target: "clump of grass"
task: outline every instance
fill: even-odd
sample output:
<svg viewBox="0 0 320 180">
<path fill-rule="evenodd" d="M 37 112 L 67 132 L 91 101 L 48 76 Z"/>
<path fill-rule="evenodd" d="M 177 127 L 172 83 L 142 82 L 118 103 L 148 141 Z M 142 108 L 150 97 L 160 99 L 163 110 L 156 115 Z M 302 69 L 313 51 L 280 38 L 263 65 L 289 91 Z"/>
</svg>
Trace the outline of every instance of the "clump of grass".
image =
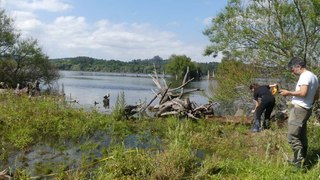
<svg viewBox="0 0 320 180">
<path fill-rule="evenodd" d="M 185 147 L 181 146 L 175 142 L 174 142 L 168 146 L 166 150 L 163 151 L 158 153 L 155 157 L 155 161 L 156 167 L 152 175 L 153 178 L 158 179 L 181 179 L 190 176 L 195 169 L 196 171 L 198 164 L 198 157 L 196 156 L 194 151 L 190 148 Z"/>
<path fill-rule="evenodd" d="M 117 96 L 114 109 L 112 113 L 112 118 L 113 116 L 114 120 L 118 121 L 123 119 L 125 115 L 125 95 L 123 91 Z"/>
<path fill-rule="evenodd" d="M 2 145 L 7 147 L 11 145 L 17 148 L 22 149 L 38 142 L 53 139 L 57 140 L 62 139 L 76 139 L 82 136 L 94 133 L 96 130 L 103 129 L 111 118 L 108 118 L 96 112 L 87 112 L 81 109 L 77 109 L 65 108 L 64 106 L 60 106 L 55 97 L 49 96 L 45 96 L 34 99 L 30 99 L 26 96 L 17 96 L 13 94 L 0 94 L 0 101 L 4 102 L 6 103 L 0 103 L 0 117 L 1 123 L 0 130 L 0 137 L 4 143 Z"/>
<path fill-rule="evenodd" d="M 154 165 L 152 161 L 151 157 L 148 151 L 141 150 L 137 149 L 126 149 L 123 145 L 119 145 L 113 147 L 108 154 L 108 156 L 103 163 L 101 162 L 99 167 L 94 172 L 93 177 L 96 179 L 103 179 L 107 178 L 118 179 L 128 178 L 132 177 L 140 179 L 148 179 L 152 171 L 154 171 Z"/>
</svg>

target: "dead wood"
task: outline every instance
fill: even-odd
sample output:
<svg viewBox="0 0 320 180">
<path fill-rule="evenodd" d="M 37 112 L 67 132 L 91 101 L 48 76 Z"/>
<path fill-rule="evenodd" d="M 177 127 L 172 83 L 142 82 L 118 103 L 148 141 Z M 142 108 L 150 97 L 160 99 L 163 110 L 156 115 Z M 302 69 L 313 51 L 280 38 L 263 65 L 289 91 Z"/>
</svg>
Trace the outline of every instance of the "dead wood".
<svg viewBox="0 0 320 180">
<path fill-rule="evenodd" d="M 175 88 L 171 88 L 169 83 L 169 87 L 163 78 L 161 83 L 156 69 L 154 65 L 154 74 L 149 76 L 151 77 L 157 88 L 158 89 L 152 90 L 155 94 L 154 98 L 150 101 L 146 107 L 142 109 L 143 111 L 147 109 L 155 99 L 159 98 L 158 104 L 154 106 L 153 110 L 155 111 L 155 117 L 161 117 L 171 115 L 175 115 L 180 116 L 189 117 L 193 119 L 198 119 L 202 117 L 206 114 L 210 114 L 209 112 L 214 113 L 208 110 L 212 105 L 203 106 L 199 108 L 195 103 L 190 101 L 187 95 L 193 92 L 202 91 L 202 90 L 197 88 L 185 91 L 184 87 L 194 79 L 188 79 L 189 67 L 185 74 L 181 85 Z"/>
<path fill-rule="evenodd" d="M 153 112 L 156 117 L 161 117 L 166 116 L 173 115 L 181 117 L 187 117 L 193 119 L 197 119 L 204 118 L 204 116 L 209 114 L 213 114 L 212 104 L 207 104 L 199 106 L 194 102 L 191 102 L 188 96 L 191 92 L 204 91 L 198 88 L 185 90 L 185 86 L 193 80 L 194 78 L 188 79 L 189 69 L 188 67 L 182 82 L 180 86 L 173 88 L 170 87 L 171 83 L 168 86 L 164 78 L 159 78 L 158 74 L 154 65 L 153 75 L 149 75 L 154 83 L 157 89 L 152 89 L 152 91 L 155 95 L 149 103 L 144 107 L 138 110 L 133 106 L 125 106 L 125 113 L 126 117 L 134 115 L 138 112 L 142 113 L 148 109 Z M 158 98 L 158 103 L 154 106 L 150 108 L 151 104 Z"/>
</svg>

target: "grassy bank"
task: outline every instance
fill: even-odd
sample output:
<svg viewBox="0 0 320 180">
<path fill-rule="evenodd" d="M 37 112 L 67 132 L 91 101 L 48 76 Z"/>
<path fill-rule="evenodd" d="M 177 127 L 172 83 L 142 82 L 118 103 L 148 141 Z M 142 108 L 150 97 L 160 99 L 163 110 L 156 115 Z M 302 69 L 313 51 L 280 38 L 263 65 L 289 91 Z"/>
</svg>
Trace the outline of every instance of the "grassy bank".
<svg viewBox="0 0 320 180">
<path fill-rule="evenodd" d="M 44 165 L 39 162 L 38 170 L 33 174 L 26 170 L 27 166 L 11 167 L 13 175 L 18 179 L 47 177 L 59 179 L 200 179 L 320 179 L 320 165 L 319 161 L 320 149 L 320 127 L 313 125 L 314 118 L 310 119 L 308 130 L 309 144 L 307 166 L 301 169 L 289 166 L 286 162 L 287 157 L 291 157 L 291 151 L 286 141 L 286 126 L 280 127 L 273 123 L 271 130 L 267 130 L 260 133 L 251 133 L 249 127 L 243 125 L 225 124 L 214 121 L 201 120 L 197 121 L 185 120 L 180 120 L 174 117 L 165 119 L 125 120 L 120 121 L 112 116 L 107 116 L 94 111 L 89 112 L 79 109 L 67 108 L 65 104 L 56 97 L 43 97 L 35 99 L 29 99 L 23 96 L 18 97 L 9 93 L 0 94 L 0 122 L 1 154 L 0 159 L 2 163 L 1 168 L 9 168 L 5 165 L 16 150 L 24 151 L 26 155 L 36 144 L 45 143 L 58 149 L 63 153 L 66 149 L 66 140 L 79 145 L 79 151 L 86 152 L 76 166 L 69 161 L 65 161 Z M 85 140 L 97 135 L 97 132 L 106 134 L 111 137 L 109 144 L 101 148 L 101 144 L 89 143 Z M 99 149 L 101 156 L 93 156 L 92 151 Z M 131 138 L 136 139 L 129 145 L 125 142 Z"/>
</svg>

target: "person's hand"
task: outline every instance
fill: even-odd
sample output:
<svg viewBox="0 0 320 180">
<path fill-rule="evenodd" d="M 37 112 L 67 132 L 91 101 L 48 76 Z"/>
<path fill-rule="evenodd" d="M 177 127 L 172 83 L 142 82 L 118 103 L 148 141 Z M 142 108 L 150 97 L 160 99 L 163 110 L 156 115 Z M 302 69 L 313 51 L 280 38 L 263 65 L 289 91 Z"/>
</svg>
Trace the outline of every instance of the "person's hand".
<svg viewBox="0 0 320 180">
<path fill-rule="evenodd" d="M 286 96 L 290 96 L 290 94 L 291 96 L 290 91 L 282 89 L 280 89 L 280 95 Z"/>
<path fill-rule="evenodd" d="M 255 109 L 253 110 L 251 110 L 252 115 L 254 112 L 255 114 Z"/>
</svg>

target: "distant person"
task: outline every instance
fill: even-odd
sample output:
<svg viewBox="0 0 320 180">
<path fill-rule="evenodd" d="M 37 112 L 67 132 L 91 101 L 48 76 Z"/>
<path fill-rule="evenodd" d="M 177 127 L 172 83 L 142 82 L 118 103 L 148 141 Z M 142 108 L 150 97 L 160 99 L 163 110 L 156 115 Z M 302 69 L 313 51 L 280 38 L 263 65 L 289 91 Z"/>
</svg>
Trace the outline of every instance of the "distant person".
<svg viewBox="0 0 320 180">
<path fill-rule="evenodd" d="M 34 83 L 28 83 L 28 88 L 29 96 L 31 97 L 35 96 L 39 96 L 41 95 L 40 90 L 41 92 L 40 87 L 40 83 L 37 79 Z"/>
<path fill-rule="evenodd" d="M 319 99 L 319 82 L 317 76 L 313 73 L 306 69 L 306 61 L 294 56 L 289 62 L 288 65 L 289 70 L 295 75 L 299 75 L 299 79 L 296 85 L 295 90 L 291 91 L 280 89 L 280 94 L 284 96 L 292 96 L 292 103 L 293 107 L 290 111 L 288 122 L 288 141 L 294 153 L 293 158 L 288 162 L 300 168 L 303 164 L 307 155 L 308 144 L 307 139 L 307 122 L 312 112 L 312 107 L 315 101 Z"/>
<path fill-rule="evenodd" d="M 269 129 L 270 127 L 270 119 L 271 113 L 275 105 L 275 99 L 272 93 L 271 92 L 270 88 L 276 86 L 276 84 L 270 85 L 260 85 L 255 83 L 250 85 L 250 89 L 253 93 L 253 97 L 255 101 L 255 107 L 253 111 L 252 109 L 252 113 L 256 113 L 255 114 L 254 122 L 252 130 L 254 132 L 258 132 L 262 130 L 260 126 L 261 126 L 261 117 L 264 111 L 264 119 L 262 125 L 264 130 L 265 129 Z"/>
<path fill-rule="evenodd" d="M 108 94 L 104 96 L 103 103 L 104 108 L 106 109 L 110 107 L 110 98 L 109 100 L 110 94 Z"/>
</svg>

